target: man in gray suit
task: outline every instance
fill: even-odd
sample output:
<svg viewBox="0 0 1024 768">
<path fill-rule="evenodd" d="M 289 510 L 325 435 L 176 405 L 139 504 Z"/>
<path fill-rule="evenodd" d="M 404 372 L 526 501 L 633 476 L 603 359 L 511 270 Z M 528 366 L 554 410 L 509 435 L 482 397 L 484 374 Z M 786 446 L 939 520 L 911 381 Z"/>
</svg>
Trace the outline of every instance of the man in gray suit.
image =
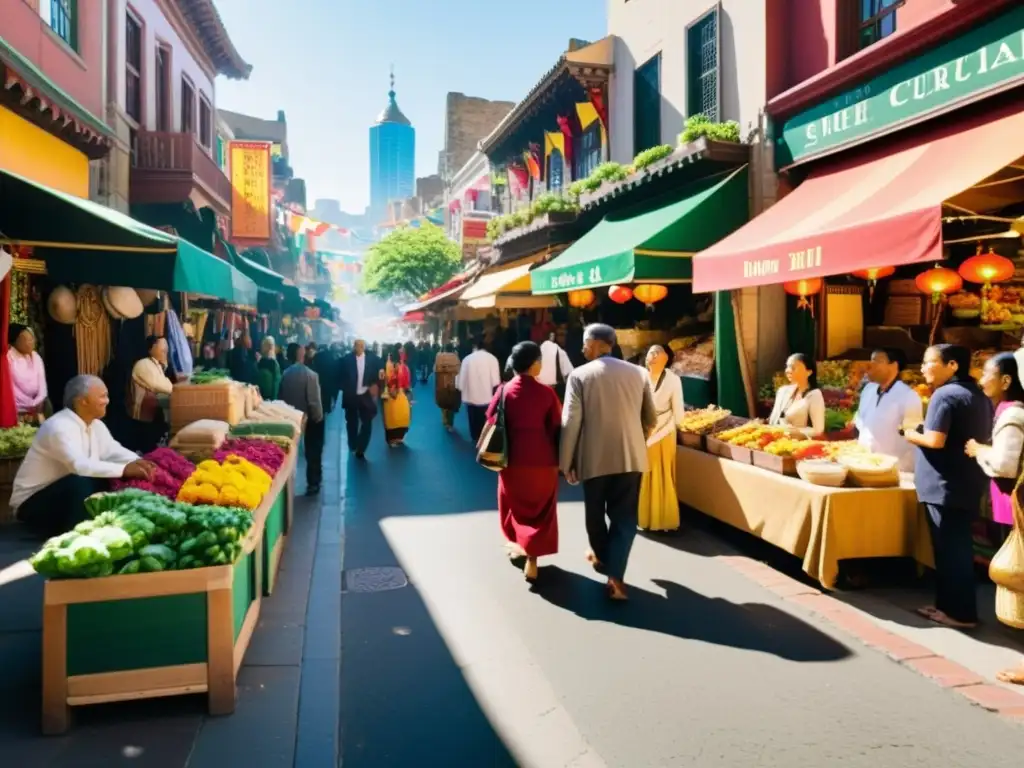
<svg viewBox="0 0 1024 768">
<path fill-rule="evenodd" d="M 318 374 L 305 365 L 305 348 L 296 343 L 290 343 L 287 349 L 287 358 L 290 364 L 282 376 L 279 389 L 279 399 L 306 414 L 305 433 L 303 437 L 306 463 L 307 488 L 306 495 L 311 496 L 319 494 L 322 478 L 322 456 L 325 439 L 325 427 L 321 388 Z"/>
<path fill-rule="evenodd" d="M 641 476 L 648 469 L 647 438 L 656 425 L 656 411 L 646 371 L 642 368 L 610 356 L 617 340 L 614 329 L 604 324 L 592 324 L 585 329 L 583 354 L 589 362 L 573 371 L 566 382 L 566 396 L 563 408 L 559 466 L 571 484 L 583 483 L 586 525 L 591 548 L 586 557 L 597 571 L 607 574 L 609 598 L 620 600 L 627 599 L 623 581 L 629 555 L 636 534 Z"/>
</svg>

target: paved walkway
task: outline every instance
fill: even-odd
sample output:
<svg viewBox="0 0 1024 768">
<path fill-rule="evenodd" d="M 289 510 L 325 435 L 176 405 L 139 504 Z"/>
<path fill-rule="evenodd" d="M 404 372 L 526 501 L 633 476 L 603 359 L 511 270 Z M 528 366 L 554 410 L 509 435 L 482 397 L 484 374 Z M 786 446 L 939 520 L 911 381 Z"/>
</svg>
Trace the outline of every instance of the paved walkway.
<svg viewBox="0 0 1024 768">
<path fill-rule="evenodd" d="M 820 615 L 758 584 L 728 564 L 729 549 L 719 540 L 698 529 L 676 538 L 638 537 L 629 569 L 632 602 L 610 606 L 581 557 L 586 545 L 578 491 L 567 488 L 560 506 L 561 554 L 542 563 L 540 582 L 533 591 L 503 556 L 495 509 L 495 476 L 474 466 L 462 413 L 457 434 L 444 433 L 430 395 L 423 391 L 405 449 L 388 450 L 377 436 L 366 463 L 350 462 L 345 514 L 345 591 L 342 602 L 342 743 L 345 768 L 400 766 L 700 766 L 946 766 L 1015 766 L 1024 747 L 1024 727 L 986 711 L 868 647 Z M 410 584 L 383 590 L 366 583 L 364 570 L 401 567 Z"/>
</svg>

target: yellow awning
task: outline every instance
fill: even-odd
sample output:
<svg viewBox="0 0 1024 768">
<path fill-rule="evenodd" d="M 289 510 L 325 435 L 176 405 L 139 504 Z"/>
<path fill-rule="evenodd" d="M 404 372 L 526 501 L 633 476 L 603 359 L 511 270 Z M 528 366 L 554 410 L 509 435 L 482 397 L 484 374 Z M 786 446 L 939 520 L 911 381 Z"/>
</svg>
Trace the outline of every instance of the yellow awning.
<svg viewBox="0 0 1024 768">
<path fill-rule="evenodd" d="M 529 271 L 537 259 L 532 259 L 525 263 L 493 269 L 482 274 L 475 283 L 466 290 L 460 298 L 461 302 L 474 309 L 504 308 L 509 309 L 549 308 L 558 305 L 553 296 L 531 296 Z"/>
</svg>

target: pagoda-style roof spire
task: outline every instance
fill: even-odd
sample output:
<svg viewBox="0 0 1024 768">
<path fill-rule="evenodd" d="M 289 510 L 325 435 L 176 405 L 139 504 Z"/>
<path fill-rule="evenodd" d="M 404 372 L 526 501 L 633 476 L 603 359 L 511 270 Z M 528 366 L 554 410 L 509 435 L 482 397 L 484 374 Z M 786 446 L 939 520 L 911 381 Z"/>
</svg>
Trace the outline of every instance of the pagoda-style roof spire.
<svg viewBox="0 0 1024 768">
<path fill-rule="evenodd" d="M 411 121 L 403 114 L 397 104 L 396 99 L 394 66 L 391 65 L 389 78 L 390 86 L 388 93 L 389 100 L 388 104 L 382 112 L 377 117 L 376 124 L 391 123 L 406 125 L 411 125 Z"/>
</svg>

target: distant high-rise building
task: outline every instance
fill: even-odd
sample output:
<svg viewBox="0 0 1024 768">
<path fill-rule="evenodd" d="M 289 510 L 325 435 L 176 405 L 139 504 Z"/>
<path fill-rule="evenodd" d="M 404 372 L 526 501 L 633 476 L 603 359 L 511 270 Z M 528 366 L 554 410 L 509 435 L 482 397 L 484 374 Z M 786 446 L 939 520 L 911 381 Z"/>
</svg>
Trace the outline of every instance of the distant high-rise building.
<svg viewBox="0 0 1024 768">
<path fill-rule="evenodd" d="M 389 201 L 406 199 L 415 195 L 415 130 L 408 118 L 399 109 L 396 100 L 394 72 L 392 71 L 390 81 L 389 102 L 370 129 L 370 213 L 378 221 L 387 215 Z"/>
</svg>

